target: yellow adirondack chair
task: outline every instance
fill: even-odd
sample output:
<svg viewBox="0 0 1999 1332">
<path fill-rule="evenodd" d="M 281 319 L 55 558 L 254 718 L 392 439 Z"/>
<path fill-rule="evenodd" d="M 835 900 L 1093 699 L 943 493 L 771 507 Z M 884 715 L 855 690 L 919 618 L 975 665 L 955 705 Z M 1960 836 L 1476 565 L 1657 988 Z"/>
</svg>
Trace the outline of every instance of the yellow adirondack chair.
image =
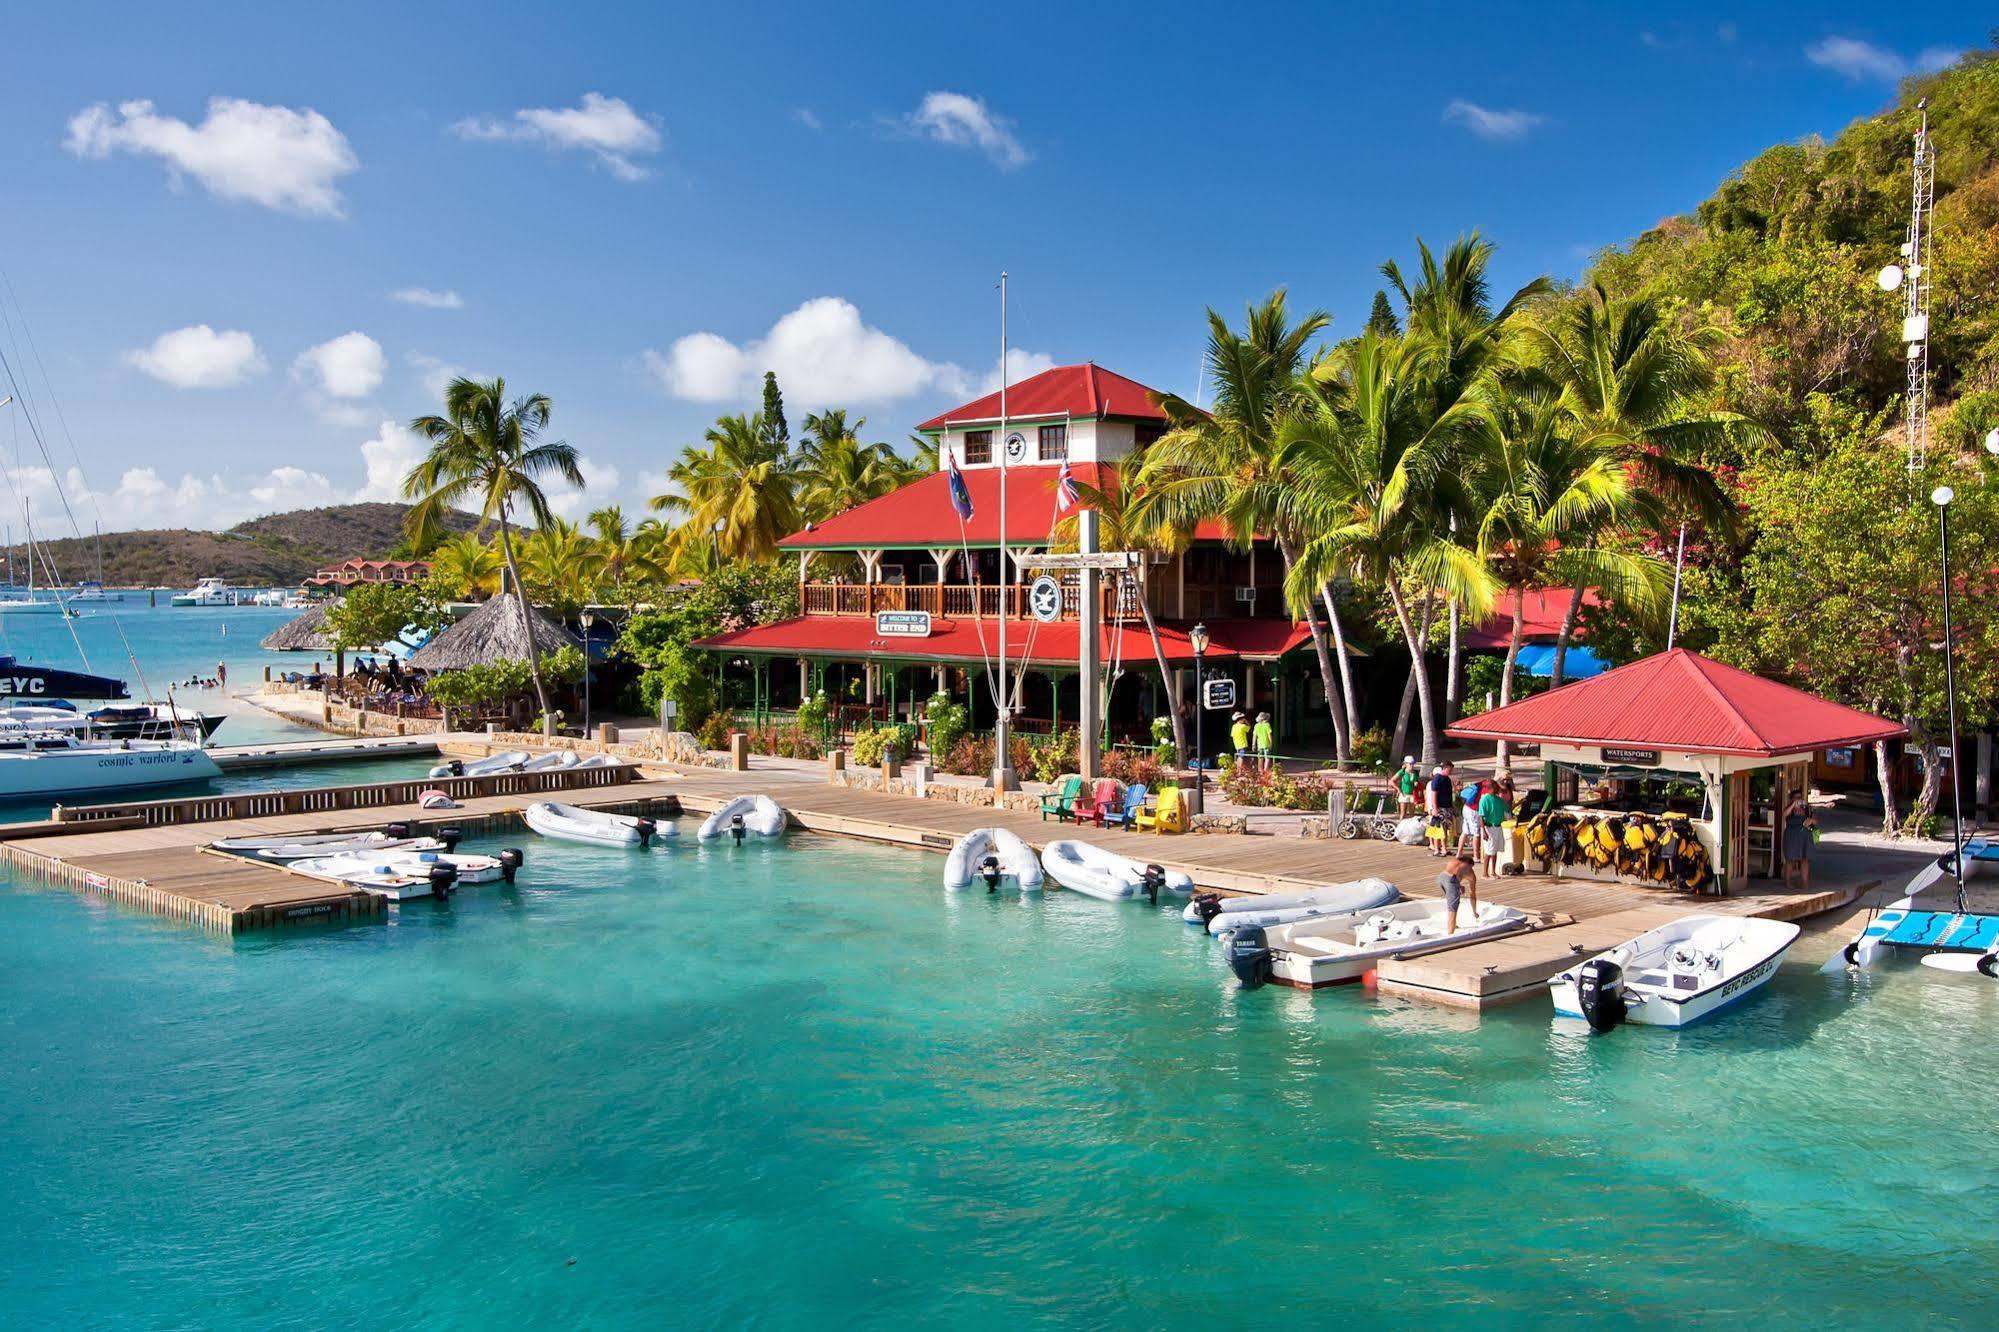
<svg viewBox="0 0 1999 1332">
<path fill-rule="evenodd" d="M 1182 833 L 1186 831 L 1186 818 L 1181 791 L 1176 787 L 1164 787 L 1159 792 L 1155 809 L 1135 811 L 1135 825 L 1140 831 L 1150 829 L 1156 832 Z"/>
</svg>

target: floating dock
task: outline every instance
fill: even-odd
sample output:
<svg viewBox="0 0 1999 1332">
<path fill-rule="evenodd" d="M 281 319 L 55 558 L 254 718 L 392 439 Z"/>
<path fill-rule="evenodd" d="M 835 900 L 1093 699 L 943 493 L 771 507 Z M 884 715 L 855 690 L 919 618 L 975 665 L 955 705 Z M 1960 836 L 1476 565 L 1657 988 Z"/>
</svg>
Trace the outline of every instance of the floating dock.
<svg viewBox="0 0 1999 1332">
<path fill-rule="evenodd" d="M 277 768 L 317 763 L 405 757 L 416 758 L 435 756 L 440 753 L 437 736 L 423 736 L 335 738 L 239 745 L 212 745 L 207 748 L 210 756 L 223 771 Z"/>
</svg>

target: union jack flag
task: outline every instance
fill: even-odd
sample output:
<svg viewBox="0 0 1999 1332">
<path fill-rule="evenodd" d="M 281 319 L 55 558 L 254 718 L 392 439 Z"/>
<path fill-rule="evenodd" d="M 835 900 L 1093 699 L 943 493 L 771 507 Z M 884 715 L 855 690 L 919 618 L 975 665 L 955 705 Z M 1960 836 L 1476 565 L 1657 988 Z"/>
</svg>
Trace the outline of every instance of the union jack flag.
<svg viewBox="0 0 1999 1332">
<path fill-rule="evenodd" d="M 1069 463 L 1065 460 L 1059 470 L 1056 487 L 1056 501 L 1058 512 L 1066 513 L 1080 501 L 1080 493 Z"/>
</svg>

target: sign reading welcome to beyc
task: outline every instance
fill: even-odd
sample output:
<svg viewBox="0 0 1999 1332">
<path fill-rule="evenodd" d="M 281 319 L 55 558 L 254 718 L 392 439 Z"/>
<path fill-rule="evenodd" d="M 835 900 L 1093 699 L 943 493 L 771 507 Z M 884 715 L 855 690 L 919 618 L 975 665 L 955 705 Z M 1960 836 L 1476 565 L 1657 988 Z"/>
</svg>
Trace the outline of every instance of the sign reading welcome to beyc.
<svg viewBox="0 0 1999 1332">
<path fill-rule="evenodd" d="M 929 637 L 932 632 L 932 617 L 928 611 L 877 611 L 875 618 L 875 629 L 878 637 Z"/>
<path fill-rule="evenodd" d="M 1607 764 L 1620 764 L 1634 766 L 1657 766 L 1661 761 L 1661 750 L 1651 749 L 1604 746 L 1600 751 L 1602 761 Z"/>
</svg>

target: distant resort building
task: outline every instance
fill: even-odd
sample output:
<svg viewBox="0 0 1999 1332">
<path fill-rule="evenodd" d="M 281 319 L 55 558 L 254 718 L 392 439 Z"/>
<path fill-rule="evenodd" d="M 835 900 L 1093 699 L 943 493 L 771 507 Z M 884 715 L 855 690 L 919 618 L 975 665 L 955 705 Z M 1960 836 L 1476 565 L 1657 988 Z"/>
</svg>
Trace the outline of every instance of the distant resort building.
<svg viewBox="0 0 1999 1332">
<path fill-rule="evenodd" d="M 1116 462 L 1165 433 L 1167 420 L 1144 385 L 1091 363 L 1054 368 L 1008 387 L 1004 429 L 995 392 L 927 420 L 916 428 L 937 441 L 941 470 L 783 539 L 779 546 L 798 557 L 802 614 L 794 619 L 717 635 L 697 644 L 751 670 L 756 705 L 785 707 L 820 688 L 837 701 L 864 702 L 897 717 L 941 690 L 970 705 L 976 727 L 993 723 L 992 695 L 981 679 L 996 649 L 999 609 L 1007 607 L 1009 675 L 1024 658 L 1030 664 L 1016 714 L 1030 731 L 1072 724 L 1077 714 L 1079 579 L 1063 576 L 1064 605 L 1051 624 L 1031 618 L 1027 593 L 1037 573 L 1025 565 L 1050 547 L 1057 524 L 1056 487 L 1064 462 L 1079 482 L 1103 489 L 1114 482 Z M 1330 736 L 1331 725 L 1306 626 L 1284 610 L 1282 558 L 1267 539 L 1236 549 L 1220 524 L 1203 523 L 1184 554 L 1151 556 L 1142 573 L 1178 698 L 1191 702 L 1194 657 L 1187 632 L 1198 622 L 1208 629 L 1208 673 L 1235 677 L 1242 707 L 1269 711 L 1280 739 Z M 1134 597 L 1103 590 L 1103 663 L 1118 672 L 1106 718 L 1114 738 L 1143 739 L 1170 707 Z M 970 500 L 970 517 L 961 519 L 953 503 L 947 459 L 956 459 Z M 850 575 L 814 574 L 815 557 L 833 557 Z M 1006 531 L 1000 532 L 1001 454 L 1005 454 Z"/>
<path fill-rule="evenodd" d="M 351 558 L 338 564 L 325 566 L 303 581 L 302 587 L 317 589 L 342 591 L 362 583 L 409 583 L 421 581 L 431 572 L 429 562 L 421 560 L 378 560 Z"/>
</svg>

